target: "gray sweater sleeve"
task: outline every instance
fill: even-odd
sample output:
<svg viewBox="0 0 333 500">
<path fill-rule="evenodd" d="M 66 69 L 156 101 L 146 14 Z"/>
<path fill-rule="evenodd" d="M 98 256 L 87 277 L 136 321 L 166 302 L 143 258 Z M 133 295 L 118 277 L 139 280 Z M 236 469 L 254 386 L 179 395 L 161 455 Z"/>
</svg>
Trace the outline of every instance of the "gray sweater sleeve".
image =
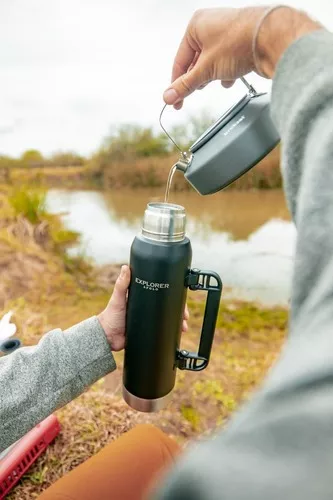
<svg viewBox="0 0 333 500">
<path fill-rule="evenodd" d="M 0 452 L 24 435 L 30 429 L 57 409 L 78 396 L 89 386 L 103 376 L 115 369 L 116 365 L 104 332 L 97 317 L 93 317 L 74 326 L 63 332 L 59 329 L 54 330 L 43 336 L 37 346 L 21 348 L 11 354 L 0 359 Z"/>
<path fill-rule="evenodd" d="M 333 34 L 320 30 L 302 38 L 289 47 L 280 61 L 273 85 L 272 112 L 282 138 L 282 168 L 286 195 L 298 233 L 293 280 L 289 334 L 284 350 L 263 385 L 232 419 L 226 429 L 211 440 L 192 447 L 167 479 L 163 489 L 155 496 L 160 500 L 250 500 L 311 500 L 333 499 Z"/>
</svg>

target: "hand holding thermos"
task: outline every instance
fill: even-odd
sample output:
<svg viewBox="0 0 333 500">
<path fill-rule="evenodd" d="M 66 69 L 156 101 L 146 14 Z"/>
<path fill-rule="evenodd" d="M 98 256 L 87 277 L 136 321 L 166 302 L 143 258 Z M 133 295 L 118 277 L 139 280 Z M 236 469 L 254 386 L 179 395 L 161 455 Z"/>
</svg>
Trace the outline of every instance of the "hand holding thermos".
<svg viewBox="0 0 333 500">
<path fill-rule="evenodd" d="M 125 333 L 126 313 L 128 290 L 131 279 L 131 275 L 130 268 L 126 265 L 122 266 L 122 267 L 109 302 L 107 306 L 102 313 L 99 314 L 98 318 L 104 330 L 111 349 L 112 351 L 117 352 L 125 348 Z M 186 305 L 184 312 L 182 327 L 182 331 L 186 332 L 188 328 L 187 322 L 189 318 L 189 313 Z"/>
</svg>

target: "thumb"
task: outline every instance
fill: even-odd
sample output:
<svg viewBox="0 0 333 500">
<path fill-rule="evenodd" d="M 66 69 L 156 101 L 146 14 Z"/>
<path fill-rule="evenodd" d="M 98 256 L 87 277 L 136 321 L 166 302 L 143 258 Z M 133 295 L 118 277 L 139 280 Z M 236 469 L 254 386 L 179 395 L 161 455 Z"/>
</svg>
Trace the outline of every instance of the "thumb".
<svg viewBox="0 0 333 500">
<path fill-rule="evenodd" d="M 165 103 L 169 105 L 173 105 L 182 100 L 186 97 L 192 93 L 202 85 L 208 82 L 206 78 L 205 79 L 205 74 L 201 67 L 199 59 L 195 65 L 191 70 L 177 78 L 168 89 L 164 92 L 163 97 Z"/>
<path fill-rule="evenodd" d="M 120 274 L 117 279 L 110 301 L 110 306 L 117 309 L 121 309 L 126 307 L 127 293 L 130 282 L 130 270 L 127 265 L 122 266 Z"/>
</svg>

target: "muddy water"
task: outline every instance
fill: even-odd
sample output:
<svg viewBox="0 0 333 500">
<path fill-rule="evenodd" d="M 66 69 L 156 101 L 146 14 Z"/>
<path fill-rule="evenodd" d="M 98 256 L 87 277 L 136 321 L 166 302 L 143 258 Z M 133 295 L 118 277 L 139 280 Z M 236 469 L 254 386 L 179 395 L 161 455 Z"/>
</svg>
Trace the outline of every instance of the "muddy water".
<svg viewBox="0 0 333 500">
<path fill-rule="evenodd" d="M 194 192 L 182 193 L 171 193 L 169 201 L 185 206 L 187 214 L 187 234 L 191 239 L 193 250 L 192 266 L 212 269 L 220 273 L 225 286 L 226 293 L 234 297 L 257 300 L 269 304 L 286 304 L 289 299 L 295 237 L 295 229 L 290 221 L 282 191 L 265 191 L 251 192 L 227 191 L 203 198 Z M 140 228 L 141 220 L 147 201 L 164 201 L 164 191 L 144 190 L 127 191 L 122 190 L 105 193 L 94 191 L 72 191 L 50 190 L 47 201 L 49 210 L 53 212 L 67 212 L 62 218 L 67 227 L 81 232 L 81 244 L 71 252 L 83 252 L 99 264 L 127 262 L 131 243 Z"/>
</svg>

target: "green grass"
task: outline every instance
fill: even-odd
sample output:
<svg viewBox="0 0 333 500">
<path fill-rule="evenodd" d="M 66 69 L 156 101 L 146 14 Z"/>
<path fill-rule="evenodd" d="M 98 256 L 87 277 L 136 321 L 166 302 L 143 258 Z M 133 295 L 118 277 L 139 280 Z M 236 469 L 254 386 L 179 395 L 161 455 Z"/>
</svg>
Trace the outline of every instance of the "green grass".
<svg viewBox="0 0 333 500">
<path fill-rule="evenodd" d="M 9 203 L 13 209 L 16 216 L 24 216 L 31 224 L 36 224 L 42 221 L 46 213 L 46 191 L 39 189 L 34 189 L 23 187 L 13 189 L 8 198 Z"/>
</svg>

